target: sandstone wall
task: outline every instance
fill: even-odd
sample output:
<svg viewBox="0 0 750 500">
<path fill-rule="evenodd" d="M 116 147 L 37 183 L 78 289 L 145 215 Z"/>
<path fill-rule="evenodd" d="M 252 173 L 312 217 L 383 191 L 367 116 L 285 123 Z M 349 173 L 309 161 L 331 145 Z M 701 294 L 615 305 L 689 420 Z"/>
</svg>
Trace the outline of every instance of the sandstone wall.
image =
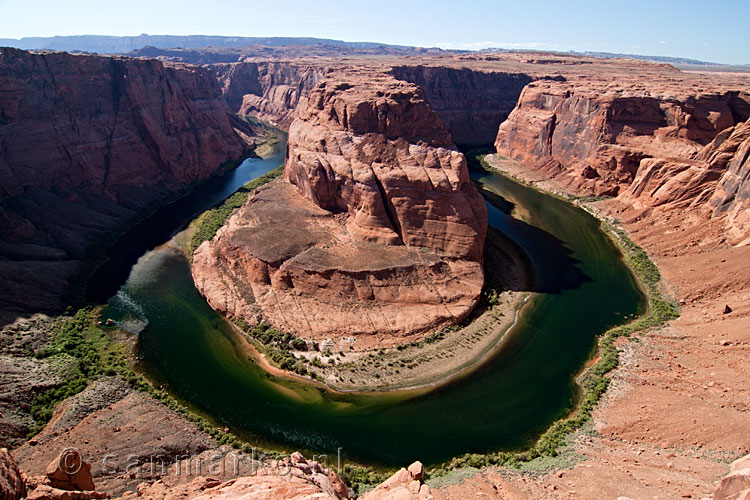
<svg viewBox="0 0 750 500">
<path fill-rule="evenodd" d="M 252 133 L 232 115 L 212 74 L 207 69 L 148 60 L 49 53 L 32 53 L 3 47 L 0 53 L 0 242 L 0 310 L 53 310 L 61 306 L 60 297 L 92 248 L 147 209 L 185 192 L 195 182 L 207 178 L 229 162 L 240 159 L 248 147 L 234 127 L 250 142 Z"/>
<path fill-rule="evenodd" d="M 750 120 L 737 125 L 725 139 L 719 137 L 701 153 L 712 164 L 722 163 L 726 165 L 725 171 L 708 203 L 715 216 L 726 215 L 727 219 L 726 233 L 730 242 L 738 244 L 750 244 Z"/>
<path fill-rule="evenodd" d="M 640 163 L 645 158 L 692 158 L 721 131 L 733 126 L 741 119 L 747 119 L 747 104 L 736 92 L 672 95 L 659 95 L 655 93 L 615 90 L 594 84 L 574 82 L 539 81 L 529 84 L 521 95 L 517 106 L 507 121 L 500 126 L 495 143 L 497 152 L 538 168 L 543 167 L 577 190 L 594 194 L 616 194 L 634 180 Z"/>
<path fill-rule="evenodd" d="M 327 81 L 321 82 L 310 95 L 307 107 L 299 112 L 290 130 L 288 155 L 285 176 L 309 199 L 325 210 L 348 212 L 348 228 L 358 239 L 380 243 L 424 247 L 439 250 L 455 255 L 477 259 L 481 258 L 486 228 L 486 211 L 484 203 L 469 178 L 465 158 L 453 147 L 450 136 L 415 85 L 386 80 L 383 84 L 357 85 Z"/>
<path fill-rule="evenodd" d="M 293 113 L 298 104 L 303 100 L 315 85 L 328 71 L 327 67 L 308 64 L 299 64 L 291 62 L 264 62 L 242 62 L 226 64 L 213 64 L 208 66 L 216 75 L 222 87 L 222 91 L 232 110 L 245 114 L 250 114 L 272 122 L 283 128 L 288 128 L 293 118 Z"/>
<path fill-rule="evenodd" d="M 421 65 L 417 66 L 394 66 L 391 72 L 396 78 L 416 84 L 422 89 L 425 97 L 451 134 L 456 144 L 491 144 L 496 138 L 498 127 L 509 115 L 514 108 L 523 89 L 533 78 L 525 73 L 514 73 L 470 70 L 472 69 Z"/>
<path fill-rule="evenodd" d="M 614 87 L 601 82 L 570 82 L 536 81 L 526 87 L 509 119 L 500 126 L 495 144 L 497 151 L 541 172 L 579 194 L 616 195 L 635 207 L 671 209 L 692 208 L 695 212 L 728 217 L 727 238 L 736 244 L 750 237 L 747 211 L 748 187 L 747 144 L 750 97 L 742 91 L 713 91 L 662 89 L 658 81 Z"/>
</svg>

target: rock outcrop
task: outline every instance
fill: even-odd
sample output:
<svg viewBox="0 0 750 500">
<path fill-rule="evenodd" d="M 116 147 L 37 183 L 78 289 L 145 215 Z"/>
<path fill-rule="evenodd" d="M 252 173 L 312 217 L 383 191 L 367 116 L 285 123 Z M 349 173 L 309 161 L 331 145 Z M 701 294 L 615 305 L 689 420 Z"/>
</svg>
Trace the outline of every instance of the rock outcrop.
<svg viewBox="0 0 750 500">
<path fill-rule="evenodd" d="M 91 465 L 83 459 L 79 452 L 74 449 L 70 448 L 64 450 L 48 464 L 44 476 L 32 477 L 27 480 L 27 488 L 30 492 L 28 496 L 29 500 L 91 500 L 108 498 L 106 493 L 97 491 L 91 473 Z"/>
<path fill-rule="evenodd" d="M 293 119 L 294 109 L 304 100 L 315 85 L 329 70 L 323 65 L 268 61 L 256 62 L 250 61 L 224 64 L 213 64 L 208 66 L 216 75 L 222 87 L 222 91 L 232 110 L 244 115 L 252 115 L 271 122 L 283 128 L 288 128 Z"/>
<path fill-rule="evenodd" d="M 374 73 L 370 79 L 354 76 L 322 81 L 313 91 L 290 128 L 285 178 L 261 190 L 227 222 L 212 241 L 204 243 L 194 254 L 193 273 L 196 285 L 215 309 L 255 324 L 261 315 L 278 328 L 316 339 L 364 334 L 388 345 L 466 317 L 477 302 L 483 282 L 482 256 L 487 220 L 485 205 L 469 178 L 465 158 L 452 146 L 451 138 L 416 86 Z"/>
<path fill-rule="evenodd" d="M 712 497 L 713 500 L 746 500 L 750 499 L 750 455 L 738 459 L 732 463 L 729 473 L 718 482 L 717 488 Z"/>
<path fill-rule="evenodd" d="M 423 476 L 424 472 L 422 463 L 418 462 L 414 462 L 407 468 L 402 468 L 387 480 L 363 496 L 361 500 L 432 500 L 433 497 L 429 486 L 423 483 Z"/>
<path fill-rule="evenodd" d="M 0 51 L 0 228 L 0 308 L 7 311 L 57 310 L 72 278 L 80 274 L 93 247 L 104 243 L 142 213 L 187 191 L 191 185 L 217 172 L 245 154 L 253 132 L 231 113 L 212 74 L 207 69 L 148 60 L 50 53 L 32 53 L 3 47 Z"/>
<path fill-rule="evenodd" d="M 527 74 L 489 71 L 478 71 L 465 68 L 454 68 L 443 66 L 394 66 L 391 71 L 396 78 L 416 84 L 422 89 L 425 97 L 450 133 L 457 144 L 474 144 L 485 145 L 494 142 L 499 125 L 506 119 L 513 110 L 524 87 L 534 79 Z"/>
<path fill-rule="evenodd" d="M 18 468 L 13 458 L 6 448 L 0 448 L 0 500 L 15 500 L 20 499 L 26 496 L 26 490 L 24 481 Z"/>
</svg>

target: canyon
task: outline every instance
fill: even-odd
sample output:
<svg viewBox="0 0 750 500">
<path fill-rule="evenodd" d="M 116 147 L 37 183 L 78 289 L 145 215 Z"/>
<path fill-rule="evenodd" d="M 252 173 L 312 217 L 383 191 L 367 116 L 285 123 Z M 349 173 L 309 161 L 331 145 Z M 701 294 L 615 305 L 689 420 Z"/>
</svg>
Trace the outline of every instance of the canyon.
<svg viewBox="0 0 750 500">
<path fill-rule="evenodd" d="M 252 150 L 254 133 L 251 127 L 231 113 L 211 72 L 197 67 L 117 57 L 80 56 L 61 53 L 32 53 L 3 47 L 0 51 L 0 118 L 0 223 L 3 229 L 0 268 L 0 302 L 5 320 L 19 313 L 60 312 L 70 301 L 79 302 L 87 273 L 91 271 L 93 256 L 145 213 L 188 192 L 194 184 L 232 166 Z"/>
<path fill-rule="evenodd" d="M 246 154 L 253 144 L 253 128 L 232 113 L 258 116 L 290 130 L 285 177 L 259 189 L 193 257 L 195 283 L 216 310 L 251 322 L 266 318 L 277 326 L 316 339 L 366 333 L 372 345 L 394 346 L 463 319 L 477 304 L 483 281 L 484 204 L 469 179 L 465 161 L 453 144 L 494 143 L 497 154 L 487 159 L 492 166 L 543 189 L 572 197 L 602 218 L 622 226 L 659 266 L 667 289 L 682 306 L 681 318 L 618 343 L 622 358 L 606 397 L 595 410 L 591 429 L 574 434 L 568 451 L 578 458 L 533 475 L 491 466 L 425 489 L 418 469 L 399 472 L 403 498 L 602 498 L 699 498 L 711 495 L 733 460 L 750 452 L 746 363 L 750 312 L 747 266 L 750 237 L 750 79 L 741 75 L 681 72 L 670 66 L 629 60 L 600 60 L 556 54 L 421 55 L 341 58 L 328 56 L 226 62 L 210 51 L 199 52 L 204 68 L 173 61 L 186 51 L 171 51 L 169 61 L 24 52 L 0 48 L 1 92 L 3 258 L 4 308 L 14 313 L 60 308 L 63 292 L 86 260 L 86 249 L 148 208 L 172 198 Z M 39 475 L 63 443 L 91 441 L 85 453 L 96 458 L 111 444 L 129 450 L 133 436 L 143 435 L 139 445 L 173 452 L 209 453 L 220 445 L 156 401 L 124 389 L 98 387 L 102 402 L 73 418 L 63 407 L 37 441 L 12 451 L 23 471 Z M 102 482 L 112 494 L 155 496 L 180 489 L 184 498 L 208 491 L 218 496 L 268 487 L 288 496 L 287 485 L 270 478 L 227 478 L 188 486 L 171 477 L 129 477 L 120 470 Z M 31 99 L 20 82 L 29 72 L 40 76 Z M 115 432 L 105 421 L 137 417 L 134 426 Z M 148 420 L 165 424 L 152 435 L 139 432 Z M 301 478 L 299 494 L 325 496 Z M 158 435 L 173 429 L 178 437 L 174 443 L 159 443 Z M 390 323 L 378 323 L 371 311 L 383 308 Z M 4 329 L 4 343 L 20 329 Z M 373 499 L 395 485 L 373 490 Z M 33 272 L 20 287 L 14 279 Z M 97 485 L 105 473 L 93 470 Z M 718 490 L 714 498 L 732 498 Z"/>
</svg>

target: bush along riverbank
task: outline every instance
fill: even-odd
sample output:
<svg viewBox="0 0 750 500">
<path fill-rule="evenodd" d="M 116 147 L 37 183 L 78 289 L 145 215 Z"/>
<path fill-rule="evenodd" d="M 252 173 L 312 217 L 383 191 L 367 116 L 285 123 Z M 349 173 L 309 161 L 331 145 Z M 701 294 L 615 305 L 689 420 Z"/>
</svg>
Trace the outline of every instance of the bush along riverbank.
<svg viewBox="0 0 750 500">
<path fill-rule="evenodd" d="M 187 249 L 189 258 L 191 259 L 195 251 L 204 241 L 208 241 L 215 236 L 217 232 L 224 224 L 233 211 L 241 207 L 247 200 L 250 195 L 259 187 L 279 177 L 283 172 L 283 165 L 247 183 L 218 205 L 200 215 L 196 219 L 191 225 L 191 233 L 189 244 Z"/>
<path fill-rule="evenodd" d="M 609 374 L 619 365 L 619 354 L 615 343 L 617 339 L 662 326 L 667 322 L 679 317 L 679 307 L 661 292 L 661 273 L 644 250 L 629 238 L 624 230 L 601 218 L 585 205 L 586 200 L 543 190 L 511 175 L 514 181 L 544 193 L 575 204 L 598 218 L 602 229 L 615 243 L 622 253 L 625 262 L 633 273 L 648 300 L 648 307 L 644 314 L 630 322 L 611 328 L 599 337 L 596 352 L 596 362 L 586 368 L 577 378 L 580 389 L 579 403 L 572 414 L 553 423 L 528 450 L 506 451 L 483 454 L 466 454 L 429 470 L 427 475 L 434 480 L 459 469 L 492 466 L 503 466 L 521 469 L 534 460 L 548 464 L 557 457 L 568 442 L 568 438 L 590 421 L 594 408 L 607 389 L 610 382 Z M 490 166 L 482 156 L 478 156 L 479 162 L 484 169 L 503 175 L 509 175 Z"/>
<path fill-rule="evenodd" d="M 32 404 L 31 412 L 35 422 L 27 437 L 31 438 L 40 432 L 50 420 L 57 405 L 67 399 L 79 393 L 99 378 L 115 376 L 125 381 L 131 389 L 145 393 L 195 425 L 222 445 L 227 445 L 253 456 L 256 460 L 284 458 L 286 453 L 258 447 L 237 437 L 224 427 L 217 424 L 176 399 L 164 389 L 156 387 L 144 376 L 134 369 L 133 336 L 115 327 L 107 326 L 100 321 L 101 307 L 85 307 L 75 312 L 71 311 L 52 319 L 54 323 L 49 332 L 49 340 L 46 345 L 33 354 L 36 358 L 45 359 L 60 358 L 60 384 L 37 395 Z M 389 477 L 389 473 L 351 464 L 345 464 L 337 474 L 357 492 L 380 483 Z M 265 333 L 272 336 L 275 332 L 265 328 Z"/>
</svg>

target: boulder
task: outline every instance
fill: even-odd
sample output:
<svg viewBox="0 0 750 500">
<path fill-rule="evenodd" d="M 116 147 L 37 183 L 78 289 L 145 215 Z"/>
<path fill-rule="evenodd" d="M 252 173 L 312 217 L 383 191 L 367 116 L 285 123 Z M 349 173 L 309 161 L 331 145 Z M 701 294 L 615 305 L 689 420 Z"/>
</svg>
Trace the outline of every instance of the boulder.
<svg viewBox="0 0 750 500">
<path fill-rule="evenodd" d="M 361 500 L 432 500 L 433 497 L 430 488 L 422 482 L 423 470 L 423 465 L 417 461 L 412 464 L 406 469 L 402 468 L 387 480 L 363 496 Z"/>
<path fill-rule="evenodd" d="M 91 472 L 91 464 L 83 460 L 79 452 L 73 449 L 66 449 L 58 457 L 49 463 L 46 469 L 46 474 L 48 483 L 51 487 L 64 490 L 70 490 L 91 491 L 95 490 L 94 482 Z"/>
</svg>

